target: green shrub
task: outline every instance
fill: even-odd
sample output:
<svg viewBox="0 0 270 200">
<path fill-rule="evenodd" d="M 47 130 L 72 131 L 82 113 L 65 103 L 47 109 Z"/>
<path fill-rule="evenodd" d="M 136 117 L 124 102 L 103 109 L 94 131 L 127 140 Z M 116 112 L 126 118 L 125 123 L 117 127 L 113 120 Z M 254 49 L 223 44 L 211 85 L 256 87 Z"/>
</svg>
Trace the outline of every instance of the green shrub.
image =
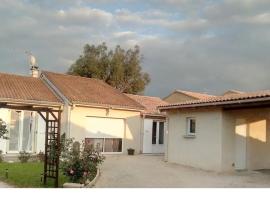
<svg viewBox="0 0 270 200">
<path fill-rule="evenodd" d="M 4 139 L 8 139 L 8 137 L 6 135 L 8 132 L 6 123 L 0 118 L 0 140 L 1 138 Z"/>
<path fill-rule="evenodd" d="M 30 153 L 29 153 L 25 151 L 21 151 L 19 152 L 20 156 L 19 154 L 18 159 L 19 159 L 21 163 L 27 163 L 31 157 Z"/>
<path fill-rule="evenodd" d="M 43 162 L 44 162 L 45 158 L 45 154 L 41 151 L 37 154 L 38 161 Z"/>
</svg>

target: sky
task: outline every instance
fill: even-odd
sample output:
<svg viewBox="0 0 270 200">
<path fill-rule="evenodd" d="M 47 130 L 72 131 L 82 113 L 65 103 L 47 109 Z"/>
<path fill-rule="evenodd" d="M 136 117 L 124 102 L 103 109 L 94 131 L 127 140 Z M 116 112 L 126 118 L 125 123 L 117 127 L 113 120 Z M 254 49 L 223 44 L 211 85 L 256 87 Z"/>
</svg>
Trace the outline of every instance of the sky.
<svg viewBox="0 0 270 200">
<path fill-rule="evenodd" d="M 29 75 L 29 65 L 25 51 L 31 51 L 36 58 L 41 69 L 64 73 L 81 54 L 85 44 L 99 44 L 105 41 L 111 49 L 118 44 L 125 48 L 130 48 L 135 45 L 139 45 L 144 58 L 142 62 L 142 70 L 150 74 L 151 80 L 145 91 L 145 95 L 165 97 L 175 89 L 194 91 L 213 94 L 221 94 L 225 91 L 231 89 L 247 91 L 270 89 L 269 75 L 270 71 L 270 0 L 264 0 L 115 0 L 19 0 L 0 0 L 0 72 Z"/>
</svg>

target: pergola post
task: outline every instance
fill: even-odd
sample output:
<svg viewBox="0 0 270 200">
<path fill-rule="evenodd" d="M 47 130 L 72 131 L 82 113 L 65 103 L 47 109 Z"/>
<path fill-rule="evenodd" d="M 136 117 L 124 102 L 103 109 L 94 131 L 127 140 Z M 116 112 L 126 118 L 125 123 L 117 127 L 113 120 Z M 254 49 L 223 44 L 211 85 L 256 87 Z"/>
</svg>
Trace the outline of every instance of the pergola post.
<svg viewBox="0 0 270 200">
<path fill-rule="evenodd" d="M 55 180 L 55 187 L 58 187 L 59 183 L 59 163 L 60 151 L 60 147 L 61 119 L 61 111 L 46 111 L 45 116 L 41 113 L 43 112 L 38 112 L 40 115 L 44 120 L 46 124 L 45 139 L 45 147 L 44 168 L 44 176 L 43 181 L 44 185 L 47 184 L 47 178 L 51 178 Z M 57 112 L 57 115 L 53 114 Z"/>
</svg>

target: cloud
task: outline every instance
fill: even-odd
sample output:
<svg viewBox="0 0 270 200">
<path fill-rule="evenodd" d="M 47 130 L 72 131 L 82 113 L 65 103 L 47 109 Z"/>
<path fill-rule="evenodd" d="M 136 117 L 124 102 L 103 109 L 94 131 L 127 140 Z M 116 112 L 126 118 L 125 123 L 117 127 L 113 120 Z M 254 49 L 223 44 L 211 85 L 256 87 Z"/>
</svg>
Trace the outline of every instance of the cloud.
<svg viewBox="0 0 270 200">
<path fill-rule="evenodd" d="M 23 0 L 2 0 L 0 6 L 0 71 L 13 73 L 28 74 L 28 69 L 25 50 L 31 50 L 37 58 L 42 69 L 65 72 L 81 53 L 85 43 L 98 44 L 104 41 L 112 48 L 118 44 L 126 48 L 139 44 L 144 57 L 142 65 L 144 70 L 150 73 L 152 81 L 145 93 L 149 95 L 165 96 L 174 89 L 180 89 L 193 90 L 218 94 L 227 89 L 249 90 L 266 89 L 270 87 L 268 75 L 270 71 L 269 65 L 270 61 L 268 54 L 270 46 L 270 30 L 269 26 L 270 20 L 270 2 L 266 0 L 224 0 L 220 1 L 204 0 L 151 0 L 147 1 L 123 0 L 104 0 L 100 1 L 84 0 L 49 0 L 45 1 Z"/>
<path fill-rule="evenodd" d="M 62 10 L 64 9 L 59 10 L 56 15 L 56 19 L 60 21 L 58 22 L 70 25 L 83 26 L 91 25 L 98 26 L 107 26 L 111 25 L 112 19 L 112 14 L 108 12 L 99 9 L 87 8 L 83 8 L 79 7 L 81 8 L 73 8 L 66 10 Z"/>
</svg>

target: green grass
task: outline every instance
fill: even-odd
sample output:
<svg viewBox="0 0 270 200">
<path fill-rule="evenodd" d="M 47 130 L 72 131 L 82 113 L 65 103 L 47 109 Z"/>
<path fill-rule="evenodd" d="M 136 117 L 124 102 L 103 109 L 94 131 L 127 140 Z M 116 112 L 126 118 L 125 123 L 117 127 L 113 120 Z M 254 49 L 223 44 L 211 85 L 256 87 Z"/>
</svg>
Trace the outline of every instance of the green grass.
<svg viewBox="0 0 270 200">
<path fill-rule="evenodd" d="M 16 187 L 23 188 L 39 188 L 54 187 L 54 179 L 52 179 L 48 178 L 47 184 L 45 187 L 41 181 L 41 173 L 43 173 L 43 163 L 35 162 L 30 162 L 28 163 L 0 163 L 0 180 L 9 184 Z M 62 187 L 63 183 L 68 182 L 68 180 L 60 171 L 59 176 L 59 187 Z M 5 177 L 6 171 L 7 168 L 8 170 L 8 178 Z"/>
</svg>

